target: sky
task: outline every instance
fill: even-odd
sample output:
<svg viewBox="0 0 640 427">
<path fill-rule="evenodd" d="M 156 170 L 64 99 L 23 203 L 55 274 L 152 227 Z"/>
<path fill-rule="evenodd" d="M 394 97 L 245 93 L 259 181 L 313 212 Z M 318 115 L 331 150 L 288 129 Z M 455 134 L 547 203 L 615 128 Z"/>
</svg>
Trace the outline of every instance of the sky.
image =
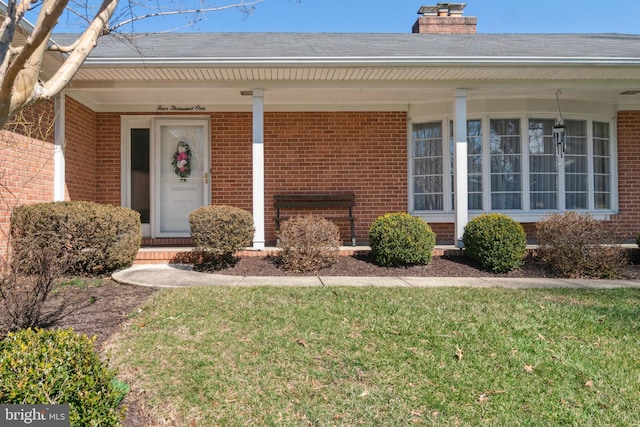
<svg viewBox="0 0 640 427">
<path fill-rule="evenodd" d="M 217 32 L 316 32 L 363 33 L 409 33 L 418 16 L 417 12 L 422 5 L 436 5 L 438 0 L 264 0 L 248 15 L 236 10 L 214 12 L 190 31 Z M 482 33 L 607 33 L 640 34 L 640 0 L 467 0 L 464 15 L 478 17 L 477 32 Z M 137 31 L 142 32 L 149 30 L 150 23 L 138 25 Z M 167 26 L 168 22 L 156 22 L 153 26 Z"/>
</svg>

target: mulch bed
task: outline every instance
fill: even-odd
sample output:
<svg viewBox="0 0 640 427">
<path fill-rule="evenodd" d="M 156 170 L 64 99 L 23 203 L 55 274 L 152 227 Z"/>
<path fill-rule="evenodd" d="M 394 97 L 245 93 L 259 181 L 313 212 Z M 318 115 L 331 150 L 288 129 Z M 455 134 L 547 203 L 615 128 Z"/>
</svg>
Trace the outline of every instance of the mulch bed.
<svg viewBox="0 0 640 427">
<path fill-rule="evenodd" d="M 534 257 L 527 257 L 522 266 L 508 273 L 498 274 L 483 270 L 478 263 L 464 256 L 440 257 L 434 257 L 427 266 L 415 266 L 388 268 L 378 266 L 367 253 L 353 256 L 342 256 L 335 265 L 315 272 L 297 273 L 284 270 L 279 264 L 278 259 L 274 257 L 247 257 L 239 258 L 236 265 L 215 272 L 220 274 L 250 276 L 307 276 L 311 275 L 332 276 L 355 276 L 364 277 L 369 276 L 392 277 L 402 276 L 425 277 L 511 277 L 516 278 L 557 277 L 557 275 Z M 627 265 L 622 270 L 623 279 L 640 279 L 640 267 L 636 265 Z"/>
</svg>

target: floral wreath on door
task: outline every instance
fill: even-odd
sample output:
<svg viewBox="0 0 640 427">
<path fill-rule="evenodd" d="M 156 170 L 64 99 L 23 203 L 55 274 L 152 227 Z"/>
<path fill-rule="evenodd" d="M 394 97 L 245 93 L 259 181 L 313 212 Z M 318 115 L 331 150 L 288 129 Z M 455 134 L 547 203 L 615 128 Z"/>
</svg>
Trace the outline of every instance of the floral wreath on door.
<svg viewBox="0 0 640 427">
<path fill-rule="evenodd" d="M 173 158 L 172 165 L 173 165 L 175 174 L 179 176 L 182 181 L 186 181 L 190 175 L 191 171 L 191 152 L 189 144 L 184 141 L 180 141 L 177 146 L 176 152 L 174 153 Z"/>
</svg>

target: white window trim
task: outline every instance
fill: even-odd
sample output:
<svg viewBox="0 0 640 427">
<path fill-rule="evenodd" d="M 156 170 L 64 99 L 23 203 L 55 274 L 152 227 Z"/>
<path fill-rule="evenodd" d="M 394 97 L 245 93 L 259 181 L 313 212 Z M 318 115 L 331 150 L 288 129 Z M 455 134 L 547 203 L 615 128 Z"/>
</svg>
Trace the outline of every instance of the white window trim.
<svg viewBox="0 0 640 427">
<path fill-rule="evenodd" d="M 483 211 L 469 209 L 469 220 L 485 213 L 503 213 L 520 222 L 536 222 L 551 214 L 565 212 L 564 167 L 558 168 L 558 187 L 559 197 L 558 210 L 530 210 L 529 148 L 528 124 L 530 119 L 558 119 L 553 113 L 520 113 L 510 114 L 469 114 L 466 120 L 482 120 L 483 134 Z M 449 145 L 451 139 L 449 122 L 453 119 L 449 116 L 435 115 L 431 117 L 414 118 L 408 121 L 408 180 L 409 200 L 408 207 L 410 213 L 432 223 L 454 223 L 455 213 L 452 206 L 451 169 L 451 155 Z M 588 159 L 588 209 L 575 212 L 588 213 L 595 219 L 608 220 L 619 212 L 617 131 L 615 118 L 586 114 L 564 114 L 564 120 L 587 121 Z M 520 119 L 521 128 L 522 184 L 522 210 L 489 210 L 491 198 L 490 176 L 489 123 L 490 119 L 512 119 Z M 419 211 L 414 209 L 413 163 L 413 125 L 427 122 L 441 122 L 443 135 L 443 174 L 445 178 L 443 183 L 445 192 L 442 211 Z M 594 210 L 593 139 L 593 122 L 609 123 L 610 136 L 611 180 L 611 210 Z"/>
</svg>

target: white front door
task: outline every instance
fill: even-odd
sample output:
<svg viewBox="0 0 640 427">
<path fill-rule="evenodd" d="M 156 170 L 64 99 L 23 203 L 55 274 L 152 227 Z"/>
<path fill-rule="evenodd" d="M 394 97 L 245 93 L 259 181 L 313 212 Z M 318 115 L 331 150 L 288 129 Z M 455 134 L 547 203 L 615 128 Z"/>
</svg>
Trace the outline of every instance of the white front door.
<svg viewBox="0 0 640 427">
<path fill-rule="evenodd" d="M 190 237 L 189 214 L 197 208 L 209 204 L 210 197 L 209 172 L 210 168 L 209 163 L 210 144 L 208 120 L 170 119 L 157 119 L 155 123 L 155 158 L 154 203 L 155 219 L 153 226 L 155 237 Z"/>
</svg>

